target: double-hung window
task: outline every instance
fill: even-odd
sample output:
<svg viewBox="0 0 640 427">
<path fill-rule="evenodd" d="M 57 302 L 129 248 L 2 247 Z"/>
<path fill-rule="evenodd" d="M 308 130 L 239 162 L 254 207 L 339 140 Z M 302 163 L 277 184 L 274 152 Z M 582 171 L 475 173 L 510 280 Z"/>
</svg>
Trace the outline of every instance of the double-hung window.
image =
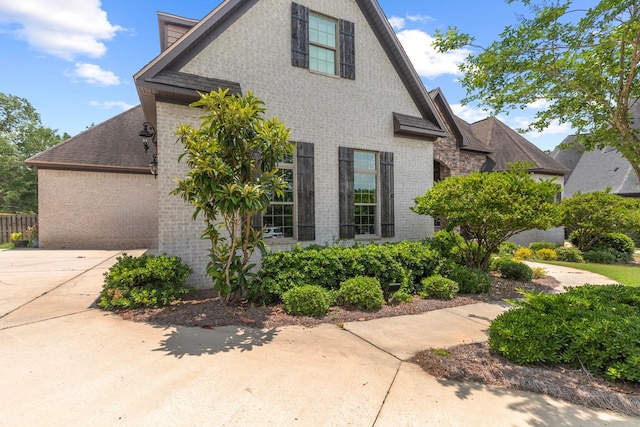
<svg viewBox="0 0 640 427">
<path fill-rule="evenodd" d="M 294 171 L 293 158 L 289 156 L 277 164 L 288 186 L 283 191 L 283 195 L 279 197 L 274 196 L 270 202 L 269 206 L 263 216 L 264 238 L 294 238 Z"/>
<path fill-rule="evenodd" d="M 378 182 L 376 153 L 372 152 L 358 151 L 354 151 L 354 197 L 355 219 L 355 235 L 368 235 L 377 233 L 376 229 L 377 203 L 378 198 L 377 191 L 377 180 Z"/>
<path fill-rule="evenodd" d="M 336 22 L 326 18 L 314 15 L 309 15 L 309 69 L 328 74 L 336 74 L 336 52 L 337 48 L 336 33 Z"/>
<path fill-rule="evenodd" d="M 342 19 L 334 19 L 318 13 L 312 12 L 305 6 L 292 2 L 292 65 L 331 75 L 338 75 L 343 78 L 355 80 L 355 23 Z"/>
<path fill-rule="evenodd" d="M 358 150 L 348 147 L 339 147 L 338 159 L 339 163 L 339 237 L 345 239 L 352 239 L 358 236 L 377 236 L 385 238 L 394 237 L 395 231 L 394 216 L 394 167 L 393 152 L 377 152 Z"/>
<path fill-rule="evenodd" d="M 288 238 L 303 241 L 315 241 L 314 154 L 314 144 L 304 142 L 295 142 L 296 150 L 295 155 L 284 159 L 278 163 L 278 167 L 283 175 L 287 185 L 281 197 L 273 196 L 266 211 L 255 215 L 252 221 L 255 228 L 264 230 L 263 237 L 275 243 L 277 238 Z"/>
</svg>

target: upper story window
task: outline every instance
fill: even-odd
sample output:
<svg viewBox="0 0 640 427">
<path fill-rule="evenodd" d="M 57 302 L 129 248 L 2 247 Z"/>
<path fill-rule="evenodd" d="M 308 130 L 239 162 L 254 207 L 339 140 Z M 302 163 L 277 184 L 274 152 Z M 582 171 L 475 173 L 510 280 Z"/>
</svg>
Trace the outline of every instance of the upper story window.
<svg viewBox="0 0 640 427">
<path fill-rule="evenodd" d="M 337 50 L 336 31 L 336 22 L 316 15 L 309 15 L 309 69 L 329 74 L 336 74 L 336 55 Z"/>
<path fill-rule="evenodd" d="M 292 65 L 328 74 L 337 75 L 344 78 L 355 79 L 355 28 L 354 23 L 341 19 L 334 19 L 310 12 L 308 8 L 296 3 L 292 3 Z"/>
</svg>

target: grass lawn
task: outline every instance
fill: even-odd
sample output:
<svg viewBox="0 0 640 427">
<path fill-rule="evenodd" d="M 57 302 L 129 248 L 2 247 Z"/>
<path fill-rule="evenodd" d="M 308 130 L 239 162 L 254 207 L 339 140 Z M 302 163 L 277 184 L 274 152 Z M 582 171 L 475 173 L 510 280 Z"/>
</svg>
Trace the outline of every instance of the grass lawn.
<svg viewBox="0 0 640 427">
<path fill-rule="evenodd" d="M 9 242 L 8 243 L 0 244 L 0 249 L 10 249 L 14 247 L 13 243 Z"/>
<path fill-rule="evenodd" d="M 606 264 L 584 263 L 577 263 L 554 261 L 538 261 L 540 262 L 569 267 L 592 272 L 603 275 L 612 279 L 623 285 L 640 287 L 640 265 L 626 265 Z"/>
</svg>

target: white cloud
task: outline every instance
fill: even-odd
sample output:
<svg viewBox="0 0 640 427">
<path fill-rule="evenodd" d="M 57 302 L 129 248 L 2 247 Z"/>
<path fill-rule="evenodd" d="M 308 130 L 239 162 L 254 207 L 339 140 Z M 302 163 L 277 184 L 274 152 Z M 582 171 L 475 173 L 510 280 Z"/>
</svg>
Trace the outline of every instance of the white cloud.
<svg viewBox="0 0 640 427">
<path fill-rule="evenodd" d="M 527 104 L 527 108 L 535 109 L 539 109 L 538 110 L 547 108 L 550 105 L 547 99 L 542 98 L 529 104 Z"/>
<path fill-rule="evenodd" d="M 526 138 L 531 139 L 535 139 L 549 136 L 558 135 L 564 135 L 564 136 L 574 133 L 570 125 L 566 123 L 559 123 L 558 121 L 554 120 L 547 128 L 540 132 L 534 131 L 523 134 Z M 529 125 L 528 124 L 521 127 L 524 128 Z"/>
<path fill-rule="evenodd" d="M 412 22 L 426 23 L 429 22 L 434 21 L 435 19 L 427 15 L 423 15 L 417 14 L 419 15 L 408 15 L 407 14 L 406 19 Z"/>
<path fill-rule="evenodd" d="M 102 70 L 99 65 L 86 63 L 76 63 L 74 71 L 66 74 L 70 77 L 81 79 L 90 84 L 96 84 L 102 86 L 112 86 L 120 84 L 120 78 L 111 71 Z"/>
<path fill-rule="evenodd" d="M 128 110 L 134 107 L 135 105 L 130 104 L 123 101 L 105 101 L 101 102 L 97 101 L 90 101 L 89 106 L 100 107 L 106 109 L 118 108 L 124 111 Z"/>
<path fill-rule="evenodd" d="M 101 9 L 101 4 L 99 0 L 17 0 L 0 0 L 0 23 L 8 24 L 8 31 L 23 39 L 34 49 L 68 60 L 72 60 L 77 56 L 101 57 L 106 53 L 106 47 L 103 42 L 111 39 L 124 28 L 109 22 L 105 11 Z"/>
<path fill-rule="evenodd" d="M 452 110 L 455 115 L 469 123 L 473 123 L 486 118 L 489 116 L 488 112 L 475 108 L 464 105 L 458 104 L 451 104 L 450 106 Z"/>
<path fill-rule="evenodd" d="M 402 30 L 405 26 L 405 22 L 406 24 L 405 18 L 398 17 L 394 16 L 393 16 L 388 19 L 388 20 L 394 30 L 397 31 Z"/>
<path fill-rule="evenodd" d="M 416 70 L 420 76 L 428 79 L 432 79 L 446 74 L 459 75 L 458 65 L 464 62 L 470 51 L 466 49 L 461 49 L 452 51 L 445 53 L 439 53 L 432 47 L 433 37 L 423 31 L 414 29 L 407 29 L 397 33 L 398 38 Z"/>
</svg>

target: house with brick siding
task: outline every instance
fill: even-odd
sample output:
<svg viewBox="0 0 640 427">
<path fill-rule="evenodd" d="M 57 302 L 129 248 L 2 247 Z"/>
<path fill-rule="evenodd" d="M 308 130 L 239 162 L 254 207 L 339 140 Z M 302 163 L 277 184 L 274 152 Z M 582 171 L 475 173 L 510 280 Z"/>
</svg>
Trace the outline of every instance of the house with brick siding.
<svg viewBox="0 0 640 427">
<path fill-rule="evenodd" d="M 208 259 L 208 242 L 200 239 L 203 223 L 191 219 L 193 208 L 180 198 L 169 194 L 175 187 L 175 178 L 186 175 L 187 165 L 176 161 L 182 150 L 174 133 L 180 122 L 198 126 L 200 113 L 187 105 L 198 98 L 197 91 L 206 92 L 223 88 L 241 94 L 251 91 L 266 104 L 267 117 L 276 116 L 290 128 L 296 152 L 293 158 L 279 165 L 284 171 L 292 189 L 291 197 L 273 202 L 261 219 L 267 233 L 266 244 L 275 249 L 287 249 L 295 244 L 324 243 L 339 239 L 350 241 L 381 242 L 422 238 L 433 233 L 433 224 L 410 210 L 414 198 L 428 189 L 433 181 L 433 142 L 447 133 L 429 95 L 398 41 L 387 19 L 376 1 L 362 0 L 331 2 L 316 0 L 293 2 L 289 0 L 226 0 L 196 24 L 168 15 L 160 15 L 163 51 L 134 76 L 146 120 L 154 125 L 157 133 L 158 189 L 158 251 L 179 255 L 198 272 L 203 272 Z"/>
<path fill-rule="evenodd" d="M 339 239 L 349 242 L 385 242 L 420 239 L 434 234 L 434 222 L 411 211 L 415 197 L 425 193 L 437 179 L 483 169 L 497 148 L 476 135 L 473 126 L 454 116 L 441 91 L 427 92 L 376 0 L 327 1 L 323 0 L 225 0 L 203 19 L 194 20 L 158 12 L 161 52 L 133 77 L 142 104 L 27 161 L 38 170 L 40 181 L 41 247 L 148 247 L 159 253 L 177 255 L 194 268 L 193 283 L 206 285 L 205 266 L 208 261 L 209 242 L 200 239 L 204 222 L 192 219 L 193 208 L 172 193 L 176 179 L 186 176 L 187 164 L 177 161 L 183 149 L 174 133 L 181 122 L 198 127 L 200 112 L 188 105 L 199 98 L 198 93 L 228 88 L 230 95 L 252 92 L 265 103 L 267 117 L 277 117 L 287 125 L 296 148 L 295 155 L 279 164 L 289 182 L 289 197 L 273 201 L 256 225 L 265 229 L 265 242 L 273 249 L 288 249 L 293 245 L 322 244 Z M 144 151 L 137 137 L 143 124 L 153 135 L 148 152 Z M 76 214 L 71 224 L 59 216 L 72 211 Z M 157 178 L 148 173 L 150 161 L 157 170 Z"/>
</svg>

